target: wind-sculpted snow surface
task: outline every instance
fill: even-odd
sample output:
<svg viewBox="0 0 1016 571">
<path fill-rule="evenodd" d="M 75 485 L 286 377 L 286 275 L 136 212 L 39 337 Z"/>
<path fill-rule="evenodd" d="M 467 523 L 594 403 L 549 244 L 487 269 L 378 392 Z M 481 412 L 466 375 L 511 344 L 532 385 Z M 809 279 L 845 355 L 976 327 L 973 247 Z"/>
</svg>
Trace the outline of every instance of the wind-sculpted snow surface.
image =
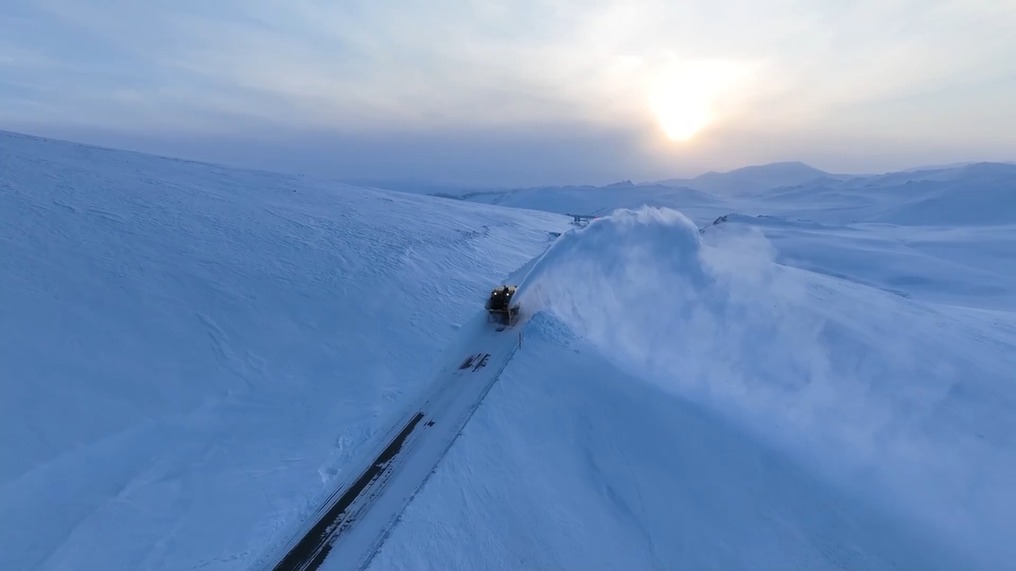
<svg viewBox="0 0 1016 571">
<path fill-rule="evenodd" d="M 314 182 L 298 177 L 220 167 L 0 133 L 0 569 L 244 569 L 278 538 L 287 536 L 356 465 L 353 460 L 376 440 L 434 374 L 430 368 L 462 323 L 476 315 L 490 286 L 543 251 L 549 241 L 548 231 L 565 228 L 564 217 Z"/>
<path fill-rule="evenodd" d="M 563 236 L 532 269 L 516 296 L 527 312 L 549 312 L 623 368 L 685 400 L 699 404 L 792 454 L 797 460 L 854 493 L 936 529 L 945 541 L 989 563 L 1016 555 L 1009 539 L 1016 530 L 1016 460 L 1011 453 L 1016 424 L 1010 412 L 1016 404 L 1016 331 L 1010 314 L 959 311 L 918 303 L 879 290 L 774 263 L 775 250 L 757 229 L 720 225 L 702 231 L 674 210 L 648 208 L 636 211 L 621 211 Z"/>
</svg>

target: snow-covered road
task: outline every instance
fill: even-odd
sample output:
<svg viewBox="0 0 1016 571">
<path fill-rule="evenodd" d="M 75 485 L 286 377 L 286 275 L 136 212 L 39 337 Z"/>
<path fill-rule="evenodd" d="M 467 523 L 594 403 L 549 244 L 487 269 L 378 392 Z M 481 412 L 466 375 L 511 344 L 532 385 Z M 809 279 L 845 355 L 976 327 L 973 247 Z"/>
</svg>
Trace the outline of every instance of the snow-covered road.
<svg viewBox="0 0 1016 571">
<path fill-rule="evenodd" d="M 348 477 L 290 540 L 278 550 L 276 561 L 265 561 L 263 567 L 276 570 L 361 569 L 368 565 L 405 507 L 435 468 L 521 344 L 522 319 L 510 328 L 499 331 L 484 312 L 462 327 L 458 338 L 445 353 L 444 364 L 418 400 L 419 406 L 406 409 L 386 433 L 380 448 L 366 453 Z"/>
</svg>

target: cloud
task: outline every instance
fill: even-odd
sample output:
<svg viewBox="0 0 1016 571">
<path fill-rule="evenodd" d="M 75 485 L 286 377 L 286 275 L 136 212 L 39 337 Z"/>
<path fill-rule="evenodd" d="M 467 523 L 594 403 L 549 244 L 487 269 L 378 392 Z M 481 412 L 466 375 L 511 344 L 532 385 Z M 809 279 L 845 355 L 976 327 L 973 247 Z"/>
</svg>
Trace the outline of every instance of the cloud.
<svg viewBox="0 0 1016 571">
<path fill-rule="evenodd" d="M 876 125 L 850 119 L 871 116 L 871 110 L 947 90 L 953 95 L 936 98 L 933 107 L 943 117 L 956 115 L 972 95 L 955 92 L 955 85 L 1001 85 L 1012 96 L 1016 87 L 999 81 L 1014 74 L 1016 10 L 1003 3 L 894 0 L 844 3 L 782 0 L 761 4 L 732 0 L 698 0 L 680 3 L 652 0 L 578 2 L 573 0 L 368 2 L 325 3 L 312 0 L 223 0 L 213 1 L 42 0 L 16 3 L 0 19 L 0 124 L 70 125 L 225 137 L 278 131 L 329 132 L 344 136 L 372 133 L 432 134 L 485 129 L 491 136 L 559 125 L 582 125 L 601 132 L 639 132 L 641 149 L 652 146 L 657 165 L 698 155 L 724 141 L 728 153 L 752 153 L 730 133 L 820 133 L 828 130 L 890 138 L 905 136 L 906 122 L 895 124 L 891 113 Z M 674 66 L 700 65 L 711 61 L 736 70 L 739 80 L 710 95 L 713 121 L 691 147 L 666 147 L 653 105 L 653 90 Z M 959 126 L 971 137 L 998 138 L 998 123 L 978 116 Z M 990 104 L 1003 109 L 1005 97 Z"/>
</svg>

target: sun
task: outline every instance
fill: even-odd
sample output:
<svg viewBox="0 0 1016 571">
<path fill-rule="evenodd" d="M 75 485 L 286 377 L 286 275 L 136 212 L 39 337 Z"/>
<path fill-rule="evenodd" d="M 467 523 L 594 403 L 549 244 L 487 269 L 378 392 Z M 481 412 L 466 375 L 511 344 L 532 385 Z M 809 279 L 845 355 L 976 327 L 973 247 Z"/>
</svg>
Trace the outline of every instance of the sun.
<svg viewBox="0 0 1016 571">
<path fill-rule="evenodd" d="M 673 65 L 661 71 L 650 89 L 650 103 L 652 111 L 663 132 L 670 140 L 678 142 L 687 142 L 717 119 L 716 103 L 731 87 L 736 76 L 736 70 L 729 64 L 713 62 L 698 62 L 691 64 Z"/>
<path fill-rule="evenodd" d="M 667 137 L 673 141 L 682 142 L 690 140 L 705 127 L 710 124 L 713 118 L 713 113 L 708 98 L 702 93 L 691 87 L 682 88 L 675 86 L 670 89 L 663 90 L 654 97 L 653 109 L 660 126 Z"/>
</svg>

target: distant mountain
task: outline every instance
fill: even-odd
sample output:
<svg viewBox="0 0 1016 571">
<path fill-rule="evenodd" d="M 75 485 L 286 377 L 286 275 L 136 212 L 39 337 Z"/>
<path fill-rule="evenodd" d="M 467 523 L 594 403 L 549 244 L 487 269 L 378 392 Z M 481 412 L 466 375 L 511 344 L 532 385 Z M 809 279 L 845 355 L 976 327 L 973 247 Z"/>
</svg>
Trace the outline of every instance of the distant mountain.
<svg viewBox="0 0 1016 571">
<path fill-rule="evenodd" d="M 1016 166 L 1016 161 L 965 161 L 945 164 L 924 165 L 902 169 L 898 172 L 939 171 L 981 165 L 989 165 Z"/>
<path fill-rule="evenodd" d="M 625 180 L 613 183 L 612 183 L 605 186 L 604 188 L 622 188 L 635 187 L 634 183 L 630 180 Z"/>
<path fill-rule="evenodd" d="M 999 178 L 1009 180 L 1016 176 L 1016 164 L 1003 162 L 973 162 L 951 167 L 947 166 L 918 168 L 900 171 L 889 172 L 882 174 L 856 178 L 846 182 L 846 186 L 857 188 L 889 188 L 901 185 L 910 185 L 920 182 L 943 182 L 954 181 L 979 182 Z"/>
<path fill-rule="evenodd" d="M 690 179 L 668 179 L 651 183 L 668 186 L 684 186 L 704 191 L 725 193 L 738 192 L 755 192 L 785 186 L 793 186 L 825 178 L 835 178 L 836 176 L 801 162 L 779 162 L 763 165 L 749 166 L 722 173 L 716 172 L 709 172 Z"/>
</svg>

